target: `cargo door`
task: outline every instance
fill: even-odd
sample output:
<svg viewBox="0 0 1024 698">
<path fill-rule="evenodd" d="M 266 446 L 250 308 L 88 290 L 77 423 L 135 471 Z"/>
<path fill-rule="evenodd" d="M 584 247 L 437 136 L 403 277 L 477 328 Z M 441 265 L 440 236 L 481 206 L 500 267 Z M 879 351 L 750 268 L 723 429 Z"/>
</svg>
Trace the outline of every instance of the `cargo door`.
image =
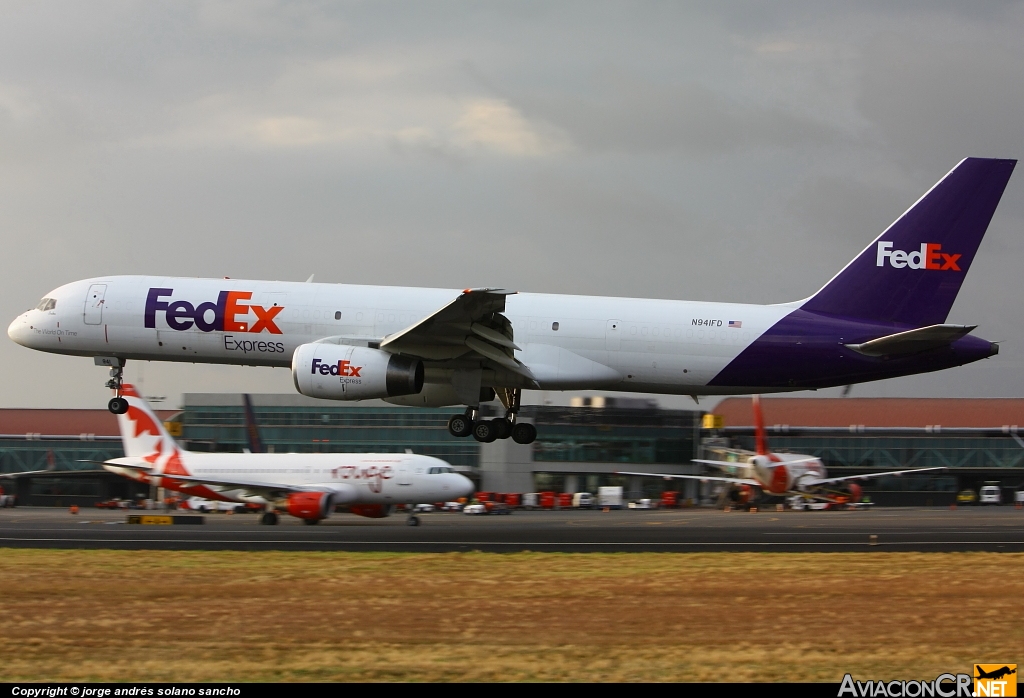
<svg viewBox="0 0 1024 698">
<path fill-rule="evenodd" d="M 89 287 L 84 307 L 84 320 L 85 324 L 94 325 L 102 324 L 102 315 L 105 293 L 107 286 L 106 284 L 93 284 Z"/>
<path fill-rule="evenodd" d="M 621 328 L 622 324 L 620 320 L 607 320 L 606 329 L 606 349 L 609 351 L 618 351 L 620 347 Z"/>
</svg>

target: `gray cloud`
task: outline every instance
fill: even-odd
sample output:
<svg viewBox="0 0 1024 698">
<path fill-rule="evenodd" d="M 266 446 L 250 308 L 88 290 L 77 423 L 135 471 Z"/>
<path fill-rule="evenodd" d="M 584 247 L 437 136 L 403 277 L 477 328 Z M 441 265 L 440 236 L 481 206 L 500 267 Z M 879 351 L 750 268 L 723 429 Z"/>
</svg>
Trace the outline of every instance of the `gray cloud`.
<svg viewBox="0 0 1024 698">
<path fill-rule="evenodd" d="M 1015 4 L 823 4 L 507 3 L 509 4 L 265 2 L 118 3 L 37 2 L 12 5 L 0 25 L 0 266 L 0 315 L 11 318 L 61 282 L 102 274 L 128 273 L 297 279 L 453 287 L 496 285 L 532 291 L 771 302 L 807 297 L 964 155 L 1016 156 L 1021 144 L 1024 12 Z M 954 311 L 954 321 L 981 323 L 980 334 L 1007 341 L 999 357 L 964 369 L 856 388 L 854 394 L 1019 395 L 1024 354 L 1014 282 L 1021 257 L 1024 185 L 1015 175 Z M 4 406 L 98 406 L 105 400 L 102 372 L 86 360 L 43 355 L 1 342 Z M 287 371 L 151 363 L 128 370 L 150 393 L 170 395 L 206 389 L 292 390 Z"/>
</svg>

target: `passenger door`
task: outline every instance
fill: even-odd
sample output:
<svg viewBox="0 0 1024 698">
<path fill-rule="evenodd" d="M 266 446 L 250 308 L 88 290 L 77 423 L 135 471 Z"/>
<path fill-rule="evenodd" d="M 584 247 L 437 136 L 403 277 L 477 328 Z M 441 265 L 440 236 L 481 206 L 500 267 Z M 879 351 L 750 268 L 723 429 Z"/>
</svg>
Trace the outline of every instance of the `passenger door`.
<svg viewBox="0 0 1024 698">
<path fill-rule="evenodd" d="M 102 324 L 102 314 L 106 289 L 106 284 L 92 284 L 89 288 L 85 301 L 84 310 L 84 320 L 85 324 L 94 325 Z"/>
<path fill-rule="evenodd" d="M 620 348 L 620 341 L 622 324 L 620 320 L 607 320 L 606 329 L 606 349 L 609 351 L 618 351 Z"/>
<path fill-rule="evenodd" d="M 405 462 L 400 462 L 397 467 L 397 476 L 396 480 L 398 485 L 407 486 L 412 486 L 412 476 L 411 472 L 412 468 L 412 464 Z"/>
</svg>

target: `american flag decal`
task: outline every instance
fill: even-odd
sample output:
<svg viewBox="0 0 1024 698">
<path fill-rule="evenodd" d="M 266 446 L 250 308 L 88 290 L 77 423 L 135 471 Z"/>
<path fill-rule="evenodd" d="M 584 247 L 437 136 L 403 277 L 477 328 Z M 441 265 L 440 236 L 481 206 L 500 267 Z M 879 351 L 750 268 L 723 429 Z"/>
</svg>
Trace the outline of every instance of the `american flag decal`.
<svg viewBox="0 0 1024 698">
<path fill-rule="evenodd" d="M 729 322 L 728 320 L 728 327 L 731 328 L 741 328 L 742 326 L 742 322 L 740 321 L 734 321 L 730 320 Z"/>
</svg>

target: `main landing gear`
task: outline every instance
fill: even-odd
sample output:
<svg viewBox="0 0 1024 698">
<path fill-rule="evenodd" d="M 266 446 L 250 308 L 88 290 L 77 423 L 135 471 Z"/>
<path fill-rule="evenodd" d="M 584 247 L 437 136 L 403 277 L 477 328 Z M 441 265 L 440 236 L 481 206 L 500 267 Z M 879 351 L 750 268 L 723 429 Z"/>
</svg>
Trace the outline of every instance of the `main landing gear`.
<svg viewBox="0 0 1024 698">
<path fill-rule="evenodd" d="M 506 413 L 504 417 L 489 419 L 480 419 L 478 409 L 472 406 L 468 407 L 464 414 L 454 415 L 448 421 L 448 431 L 454 436 L 462 438 L 471 435 L 479 442 L 489 443 L 499 439 L 511 438 L 516 442 L 522 444 L 532 443 L 536 438 L 537 434 L 536 428 L 531 424 L 517 421 L 517 415 L 520 405 L 521 389 L 502 391 L 499 395 L 506 407 Z"/>
<path fill-rule="evenodd" d="M 420 521 L 419 517 L 413 514 L 410 514 L 406 521 L 406 525 L 409 526 L 417 527 L 420 525 Z"/>
<path fill-rule="evenodd" d="M 278 513 L 271 511 L 267 511 L 261 515 L 260 522 L 261 525 L 277 525 L 279 521 Z"/>
</svg>

